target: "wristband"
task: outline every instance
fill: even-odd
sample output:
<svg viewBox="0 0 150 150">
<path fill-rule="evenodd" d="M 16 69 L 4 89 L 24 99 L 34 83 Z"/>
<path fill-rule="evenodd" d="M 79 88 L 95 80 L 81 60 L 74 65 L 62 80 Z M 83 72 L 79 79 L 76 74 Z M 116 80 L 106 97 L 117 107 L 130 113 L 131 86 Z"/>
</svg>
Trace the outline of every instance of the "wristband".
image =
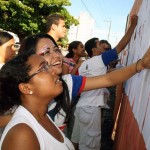
<svg viewBox="0 0 150 150">
<path fill-rule="evenodd" d="M 136 67 L 135 70 L 136 68 L 136 73 L 140 73 L 141 71 L 142 70 L 138 70 L 138 64 L 141 59 L 139 59 L 136 63 Z"/>
</svg>

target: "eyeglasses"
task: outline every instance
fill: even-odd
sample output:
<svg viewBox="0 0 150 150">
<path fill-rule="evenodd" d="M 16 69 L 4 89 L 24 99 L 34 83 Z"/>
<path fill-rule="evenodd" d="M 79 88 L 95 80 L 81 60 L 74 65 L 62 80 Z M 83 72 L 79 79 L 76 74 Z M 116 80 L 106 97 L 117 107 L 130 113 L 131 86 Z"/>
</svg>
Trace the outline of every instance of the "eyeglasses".
<svg viewBox="0 0 150 150">
<path fill-rule="evenodd" d="M 53 54 L 54 52 L 57 53 L 61 54 L 61 50 L 57 47 L 55 47 L 55 48 L 51 50 L 46 44 L 40 51 L 43 51 L 37 55 L 43 56 L 47 56 Z"/>
<path fill-rule="evenodd" d="M 20 48 L 20 44 L 15 43 L 14 46 L 15 49 L 19 49 Z"/>
<path fill-rule="evenodd" d="M 52 65 L 48 65 L 48 62 L 47 62 L 41 67 L 43 68 L 41 68 L 34 73 L 29 76 L 28 75 L 28 80 L 29 80 L 35 76 L 36 75 L 43 71 L 50 72 L 50 69 Z"/>
<path fill-rule="evenodd" d="M 12 45 L 12 48 L 16 51 L 18 51 L 20 47 L 20 46 L 21 45 L 16 43 Z"/>
</svg>

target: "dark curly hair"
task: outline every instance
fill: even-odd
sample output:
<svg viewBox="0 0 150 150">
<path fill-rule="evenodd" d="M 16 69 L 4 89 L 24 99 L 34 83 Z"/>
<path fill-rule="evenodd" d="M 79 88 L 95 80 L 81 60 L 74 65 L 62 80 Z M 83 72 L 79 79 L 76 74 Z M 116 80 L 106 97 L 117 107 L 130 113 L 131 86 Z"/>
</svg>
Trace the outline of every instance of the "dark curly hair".
<svg viewBox="0 0 150 150">
<path fill-rule="evenodd" d="M 63 84 L 62 83 L 63 87 L 63 91 L 60 95 L 55 98 L 56 104 L 57 102 L 55 109 L 47 113 L 51 116 L 52 120 L 55 115 L 56 114 L 60 111 L 61 107 L 62 108 L 66 114 L 66 122 L 69 118 L 71 113 L 70 114 L 71 108 L 69 93 L 68 87 L 65 81 L 61 78 L 60 80 L 61 80 Z M 18 52 L 18 54 L 20 54 L 24 53 L 28 51 L 31 51 L 32 53 L 36 53 L 36 47 L 39 40 L 43 38 L 47 38 L 49 39 L 57 46 L 56 42 L 55 41 L 50 35 L 41 33 L 38 33 L 38 34 L 31 36 L 25 38 L 21 44 L 21 46 Z"/>
<path fill-rule="evenodd" d="M 1 68 L 0 73 L 0 113 L 2 114 L 11 108 L 15 105 L 20 105 L 21 103 L 20 95 L 20 91 L 18 87 L 18 86 L 20 83 L 24 83 L 28 82 L 29 78 L 28 77 L 28 73 L 31 69 L 31 65 L 30 67 L 27 63 L 28 59 L 33 53 L 32 52 L 28 52 L 17 56 L 13 59 L 9 61 Z"/>
</svg>

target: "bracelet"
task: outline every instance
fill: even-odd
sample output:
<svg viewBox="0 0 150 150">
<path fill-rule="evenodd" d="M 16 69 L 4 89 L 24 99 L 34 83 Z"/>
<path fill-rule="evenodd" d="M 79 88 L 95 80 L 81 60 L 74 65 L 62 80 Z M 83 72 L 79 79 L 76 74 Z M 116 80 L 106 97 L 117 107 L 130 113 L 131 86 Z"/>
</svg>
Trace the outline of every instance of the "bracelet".
<svg viewBox="0 0 150 150">
<path fill-rule="evenodd" d="M 141 71 L 142 70 L 138 70 L 138 64 L 141 59 L 139 59 L 136 63 L 136 67 L 135 70 L 136 68 L 136 73 L 140 73 Z"/>
</svg>

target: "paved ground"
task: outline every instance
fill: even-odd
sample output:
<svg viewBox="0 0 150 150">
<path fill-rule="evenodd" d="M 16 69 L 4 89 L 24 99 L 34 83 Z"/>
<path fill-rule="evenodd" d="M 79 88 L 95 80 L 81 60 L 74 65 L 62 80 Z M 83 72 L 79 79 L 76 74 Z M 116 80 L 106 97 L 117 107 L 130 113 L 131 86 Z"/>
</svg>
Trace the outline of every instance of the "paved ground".
<svg viewBox="0 0 150 150">
<path fill-rule="evenodd" d="M 113 150 L 113 139 L 112 141 L 111 137 L 113 126 L 113 112 L 115 100 L 115 87 L 111 87 L 110 89 L 109 87 L 110 97 L 110 102 L 109 100 L 108 104 L 110 107 L 110 109 L 103 109 L 102 112 L 103 110 L 102 117 L 103 122 L 102 125 L 102 134 L 101 145 L 101 149 L 99 150 Z"/>
</svg>

